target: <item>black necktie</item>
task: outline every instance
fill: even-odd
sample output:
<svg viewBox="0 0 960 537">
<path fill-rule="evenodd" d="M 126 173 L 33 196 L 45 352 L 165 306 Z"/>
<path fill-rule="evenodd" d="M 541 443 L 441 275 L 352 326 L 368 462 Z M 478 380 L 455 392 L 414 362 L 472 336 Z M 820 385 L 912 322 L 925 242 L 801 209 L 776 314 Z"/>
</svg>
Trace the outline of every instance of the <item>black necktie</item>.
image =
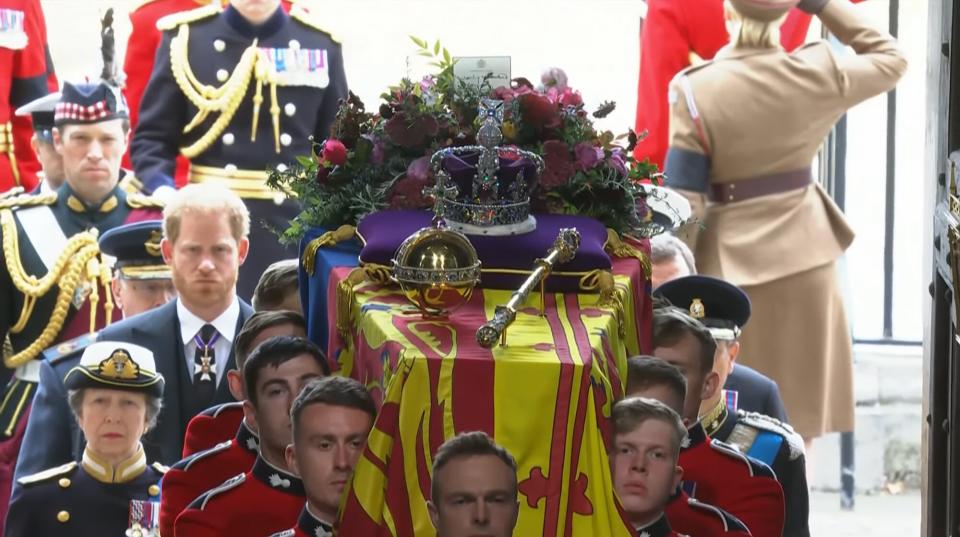
<svg viewBox="0 0 960 537">
<path fill-rule="evenodd" d="M 194 380 L 194 388 L 197 401 L 202 404 L 202 408 L 208 407 L 213 401 L 217 382 L 215 352 L 214 345 L 219 338 L 219 334 L 213 325 L 205 324 L 194 338 L 197 348 L 195 353 Z"/>
</svg>

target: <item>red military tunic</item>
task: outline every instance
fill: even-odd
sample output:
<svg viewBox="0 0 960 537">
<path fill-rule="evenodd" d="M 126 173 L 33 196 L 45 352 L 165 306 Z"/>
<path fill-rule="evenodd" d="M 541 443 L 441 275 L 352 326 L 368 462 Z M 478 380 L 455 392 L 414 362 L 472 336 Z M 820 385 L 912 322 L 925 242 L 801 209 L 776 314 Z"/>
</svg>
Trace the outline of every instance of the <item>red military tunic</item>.
<svg viewBox="0 0 960 537">
<path fill-rule="evenodd" d="M 689 430 L 689 444 L 681 450 L 678 464 L 683 468 L 685 483 L 691 486 L 693 491 L 690 495 L 698 500 L 718 507 L 728 512 L 743 522 L 754 536 L 782 536 L 785 519 L 785 507 L 783 491 L 772 470 L 767 466 L 738 452 L 735 448 L 709 438 L 699 422 Z"/>
<path fill-rule="evenodd" d="M 689 66 L 691 52 L 705 60 L 712 59 L 719 49 L 729 42 L 724 15 L 723 0 L 648 0 L 648 12 L 642 27 L 637 107 L 635 129 L 639 133 L 647 130 L 648 136 L 635 147 L 634 156 L 640 160 L 648 158 L 662 170 L 668 145 L 669 126 L 668 85 L 677 73 Z M 781 43 L 787 51 L 792 51 L 804 43 L 811 19 L 810 15 L 794 8 L 789 14 L 781 29 Z"/>
<path fill-rule="evenodd" d="M 0 0 L 0 192 L 4 192 L 16 186 L 21 186 L 28 192 L 34 189 L 38 183 L 37 174 L 41 169 L 30 143 L 33 133 L 31 119 L 27 116 L 15 117 L 14 112 L 17 108 L 58 89 L 58 85 L 48 51 L 45 21 L 39 0 Z"/>
<path fill-rule="evenodd" d="M 256 461 L 258 449 L 258 439 L 243 422 L 235 430 L 234 438 L 216 445 L 210 449 L 196 453 L 178 462 L 169 469 L 163 480 L 159 519 L 160 535 L 174 535 L 174 526 L 178 515 L 186 509 L 196 498 L 232 477 L 249 471 Z"/>
<path fill-rule="evenodd" d="M 243 408 L 241 402 L 233 402 L 214 406 L 207 409 L 193 417 L 188 424 L 186 429 L 182 457 L 186 458 L 196 453 L 207 450 L 217 445 L 232 440 L 243 422 Z"/>
<path fill-rule="evenodd" d="M 182 512 L 176 520 L 174 536 L 186 537 L 266 536 L 290 527 L 297 520 L 305 501 L 305 494 L 302 482 L 299 478 L 266 462 L 262 457 L 258 457 L 252 469 L 227 481 L 197 498 L 188 509 Z"/>
<path fill-rule="evenodd" d="M 281 532 L 274 533 L 269 537 L 330 537 L 335 533 L 332 525 L 312 515 L 307 507 L 303 507 L 300 516 L 295 527 Z"/>
<path fill-rule="evenodd" d="M 680 533 L 698 537 L 748 537 L 752 534 L 745 525 L 734 516 L 719 508 L 699 501 L 688 496 L 686 492 L 682 490 L 668 503 L 665 509 L 665 513 L 672 527 Z"/>
<path fill-rule="evenodd" d="M 674 531 L 669 523 L 666 515 L 662 514 L 655 522 L 640 528 L 635 528 L 635 534 L 639 537 L 687 537 Z M 697 537 L 701 536 L 693 536 Z"/>
<path fill-rule="evenodd" d="M 163 17 L 174 13 L 191 10 L 217 0 L 147 0 L 129 14 L 132 30 L 127 43 L 123 69 L 126 76 L 124 92 L 130 111 L 131 133 L 138 123 L 140 103 L 154 66 L 155 57 L 162 34 L 157 28 L 156 23 Z M 177 155 L 175 181 L 178 188 L 184 186 L 188 181 L 189 161 L 181 155 Z M 133 169 L 128 146 L 123 162 L 124 168 Z M 283 7 L 288 13 L 294 1 L 282 0 Z"/>
</svg>

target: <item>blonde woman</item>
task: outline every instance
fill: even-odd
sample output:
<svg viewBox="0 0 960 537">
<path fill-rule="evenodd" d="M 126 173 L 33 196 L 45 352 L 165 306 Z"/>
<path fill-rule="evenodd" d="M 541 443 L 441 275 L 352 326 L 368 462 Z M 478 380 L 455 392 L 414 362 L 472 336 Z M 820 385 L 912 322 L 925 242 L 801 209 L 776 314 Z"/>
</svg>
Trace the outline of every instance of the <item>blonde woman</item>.
<svg viewBox="0 0 960 537">
<path fill-rule="evenodd" d="M 792 424 L 807 442 L 829 431 L 853 431 L 852 355 L 850 336 L 835 273 L 835 261 L 853 241 L 853 233 L 837 206 L 812 178 L 811 163 L 821 143 L 835 123 L 851 106 L 893 88 L 908 66 L 893 37 L 867 24 L 845 0 L 728 0 L 739 25 L 731 44 L 721 50 L 713 61 L 681 72 L 671 83 L 671 134 L 666 166 L 668 185 L 688 195 L 704 226 L 690 238 L 701 272 L 725 279 L 741 287 L 750 297 L 754 313 L 743 333 L 741 362 L 773 378 L 780 386 Z M 854 54 L 836 54 L 826 42 L 811 43 L 789 54 L 780 49 L 777 27 L 789 9 L 795 6 L 816 16 L 833 35 L 853 49 Z"/>
</svg>

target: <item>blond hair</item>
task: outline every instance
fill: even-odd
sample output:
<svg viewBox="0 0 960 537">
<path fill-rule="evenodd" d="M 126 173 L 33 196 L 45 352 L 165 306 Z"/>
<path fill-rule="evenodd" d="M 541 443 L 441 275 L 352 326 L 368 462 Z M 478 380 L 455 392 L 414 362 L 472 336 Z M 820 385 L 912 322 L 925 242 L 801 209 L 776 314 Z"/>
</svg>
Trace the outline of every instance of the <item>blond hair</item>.
<svg viewBox="0 0 960 537">
<path fill-rule="evenodd" d="M 164 236 L 173 244 L 179 236 L 181 220 L 185 213 L 213 214 L 218 213 L 225 214 L 228 218 L 232 234 L 238 242 L 249 235 L 250 223 L 249 211 L 238 195 L 223 186 L 208 183 L 188 185 L 176 192 L 165 206 L 163 213 L 163 220 Z"/>
<path fill-rule="evenodd" d="M 739 29 L 736 36 L 732 36 L 731 43 L 738 48 L 780 48 L 780 27 L 786 17 L 786 13 L 774 21 L 767 22 L 745 17 L 727 0 L 724 3 L 726 19 L 739 23 Z"/>
<path fill-rule="evenodd" d="M 614 425 L 615 434 L 628 434 L 639 427 L 648 420 L 657 420 L 671 426 L 672 438 L 672 454 L 675 461 L 679 455 L 679 451 L 687 436 L 687 430 L 679 414 L 664 403 L 654 399 L 639 397 L 631 397 L 617 402 L 613 407 L 611 419 Z"/>
</svg>

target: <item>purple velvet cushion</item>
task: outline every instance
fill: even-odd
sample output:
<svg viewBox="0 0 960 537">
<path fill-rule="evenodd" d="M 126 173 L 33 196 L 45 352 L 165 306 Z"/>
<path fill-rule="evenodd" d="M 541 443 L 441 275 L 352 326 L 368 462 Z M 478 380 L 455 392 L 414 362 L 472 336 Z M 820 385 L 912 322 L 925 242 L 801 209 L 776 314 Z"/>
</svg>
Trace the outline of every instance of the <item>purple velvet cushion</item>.
<svg viewBox="0 0 960 537">
<path fill-rule="evenodd" d="M 482 263 L 481 288 L 516 289 L 532 273 L 535 259 L 543 257 L 551 247 L 560 229 L 574 227 L 582 234 L 581 245 L 574 259 L 569 263 L 557 266 L 547 282 L 547 289 L 552 292 L 575 292 L 580 290 L 580 278 L 594 269 L 611 270 L 611 260 L 603 248 L 607 237 L 607 230 L 599 221 L 582 216 L 537 214 L 537 230 L 527 234 L 510 236 L 469 236 Z M 360 254 L 360 262 L 392 266 L 392 260 L 398 247 L 412 233 L 430 224 L 433 213 L 422 211 L 380 211 L 367 216 L 358 225 L 358 232 L 364 245 Z"/>
</svg>

